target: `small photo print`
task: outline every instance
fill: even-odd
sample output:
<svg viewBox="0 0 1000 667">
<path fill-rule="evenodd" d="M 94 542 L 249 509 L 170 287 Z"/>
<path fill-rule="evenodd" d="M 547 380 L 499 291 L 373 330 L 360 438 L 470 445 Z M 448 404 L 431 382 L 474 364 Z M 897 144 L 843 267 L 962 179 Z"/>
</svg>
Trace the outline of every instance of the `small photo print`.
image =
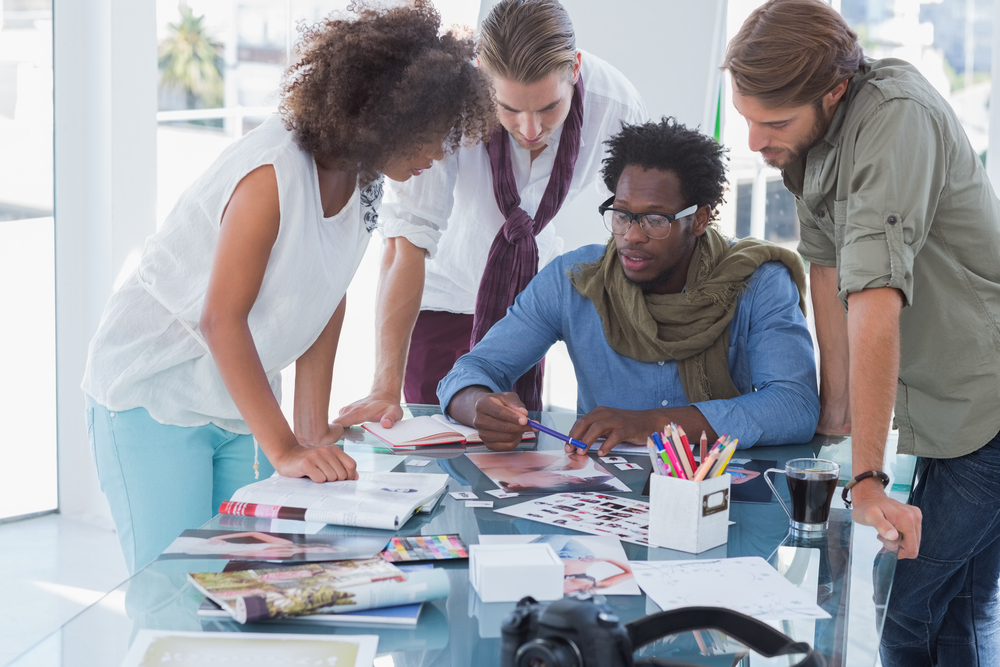
<svg viewBox="0 0 1000 667">
<path fill-rule="evenodd" d="M 469 492 L 451 492 L 450 496 L 458 500 L 475 500 L 479 498 L 475 493 Z"/>
</svg>

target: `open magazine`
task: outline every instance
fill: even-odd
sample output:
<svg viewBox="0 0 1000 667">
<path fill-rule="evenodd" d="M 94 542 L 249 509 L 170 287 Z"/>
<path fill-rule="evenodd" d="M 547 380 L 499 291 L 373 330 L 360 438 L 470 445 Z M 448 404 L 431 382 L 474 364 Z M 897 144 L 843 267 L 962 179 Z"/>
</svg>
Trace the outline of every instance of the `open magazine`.
<svg viewBox="0 0 1000 667">
<path fill-rule="evenodd" d="M 341 625 L 416 625 L 423 602 L 445 598 L 449 595 L 450 585 L 446 570 L 434 569 L 432 564 L 411 564 L 398 566 L 406 573 L 406 581 L 388 580 L 347 587 L 336 604 L 322 607 L 307 615 L 275 618 L 274 622 Z M 200 617 L 232 619 L 232 615 L 207 597 L 197 612 Z"/>
<path fill-rule="evenodd" d="M 353 587 L 389 580 L 404 582 L 406 577 L 402 570 L 380 558 L 373 559 L 304 564 L 294 567 L 274 567 L 226 572 L 190 573 L 187 578 L 195 587 L 229 613 L 240 623 L 313 613 L 321 608 L 339 605 L 355 608 Z"/>
<path fill-rule="evenodd" d="M 361 473 L 358 480 L 316 483 L 306 478 L 290 478 L 277 475 L 243 487 L 237 490 L 230 501 L 222 502 L 219 513 L 277 519 L 285 519 L 390 530 L 397 530 L 422 506 L 435 504 L 446 489 L 448 475 L 415 473 Z"/>
<path fill-rule="evenodd" d="M 483 442 L 476 429 L 451 420 L 443 414 L 434 414 L 415 417 L 398 421 L 390 428 L 386 428 L 377 422 L 364 422 L 362 427 L 394 448 L 403 448 L 456 443 L 467 444 L 475 444 Z M 526 431 L 521 439 L 532 439 L 536 437 L 532 431 Z"/>
</svg>

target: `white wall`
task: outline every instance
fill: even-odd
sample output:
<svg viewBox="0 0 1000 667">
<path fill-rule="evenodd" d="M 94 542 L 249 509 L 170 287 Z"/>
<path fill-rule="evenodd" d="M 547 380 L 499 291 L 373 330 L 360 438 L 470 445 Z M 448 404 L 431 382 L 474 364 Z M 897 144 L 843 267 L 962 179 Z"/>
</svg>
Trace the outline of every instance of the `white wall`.
<svg viewBox="0 0 1000 667">
<path fill-rule="evenodd" d="M 155 3 L 130 0 L 54 0 L 55 235 L 56 253 L 57 398 L 59 451 L 60 505 L 63 512 L 87 516 L 100 523 L 110 522 L 106 502 L 100 492 L 90 455 L 84 419 L 84 397 L 79 387 L 84 371 L 88 343 L 96 329 L 114 280 L 131 259 L 136 257 L 145 238 L 155 230 L 155 156 L 156 68 Z"/>
</svg>

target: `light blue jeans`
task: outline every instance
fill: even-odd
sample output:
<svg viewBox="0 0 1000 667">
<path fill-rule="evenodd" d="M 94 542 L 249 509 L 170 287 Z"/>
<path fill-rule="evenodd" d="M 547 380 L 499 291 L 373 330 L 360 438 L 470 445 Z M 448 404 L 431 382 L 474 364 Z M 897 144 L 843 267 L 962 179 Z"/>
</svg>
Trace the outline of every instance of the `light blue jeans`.
<svg viewBox="0 0 1000 667">
<path fill-rule="evenodd" d="M 156 558 L 183 530 L 199 527 L 215 515 L 221 502 L 230 499 L 235 490 L 254 481 L 254 449 L 252 436 L 226 431 L 212 424 L 198 427 L 179 427 L 158 423 L 142 407 L 113 413 L 88 396 L 86 412 L 88 434 L 102 490 L 107 497 L 128 570 L 134 573 Z M 268 477 L 275 471 L 261 450 L 259 455 L 260 480 Z"/>
</svg>

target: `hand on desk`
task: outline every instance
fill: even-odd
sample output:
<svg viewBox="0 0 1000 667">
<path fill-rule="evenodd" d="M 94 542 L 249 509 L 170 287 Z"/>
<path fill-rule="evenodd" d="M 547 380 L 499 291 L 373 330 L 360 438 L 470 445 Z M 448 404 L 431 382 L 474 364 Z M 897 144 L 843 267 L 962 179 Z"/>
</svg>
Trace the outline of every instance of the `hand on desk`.
<svg viewBox="0 0 1000 667">
<path fill-rule="evenodd" d="M 878 538 L 888 550 L 896 552 L 899 559 L 917 558 L 921 539 L 922 514 L 919 508 L 899 502 L 888 497 L 877 479 L 869 479 L 861 482 L 851 489 L 852 511 L 852 519 L 857 523 L 874 527 L 878 532 Z"/>
<path fill-rule="evenodd" d="M 279 454 L 269 454 L 268 457 L 277 472 L 285 477 L 307 477 L 315 482 L 319 482 L 357 479 L 356 462 L 339 447 L 334 445 L 343 435 L 344 429 L 338 424 L 328 424 L 326 432 L 307 438 L 297 435 L 298 441 L 295 445 L 283 448 Z"/>
<path fill-rule="evenodd" d="M 624 442 L 643 445 L 654 431 L 662 431 L 667 424 L 675 422 L 681 425 L 690 436 L 705 430 L 711 442 L 718 436 L 697 407 L 690 406 L 675 408 L 635 411 L 601 406 L 595 409 L 578 419 L 569 433 L 570 436 L 590 445 L 600 439 L 605 438 L 599 449 L 599 456 L 607 456 L 615 446 Z M 575 453 L 578 449 L 567 444 L 565 449 L 567 453 Z"/>
<path fill-rule="evenodd" d="M 475 418 L 472 424 L 477 430 L 485 445 L 492 451 L 509 451 L 514 449 L 520 444 L 523 434 L 531 430 L 527 425 L 527 410 L 515 392 L 491 393 L 480 396 L 475 404 Z"/>
<path fill-rule="evenodd" d="M 390 428 L 402 418 L 403 414 L 398 397 L 394 398 L 372 394 L 367 397 L 359 400 L 341 409 L 335 423 L 345 428 L 370 421 L 379 423 L 386 428 Z"/>
</svg>

